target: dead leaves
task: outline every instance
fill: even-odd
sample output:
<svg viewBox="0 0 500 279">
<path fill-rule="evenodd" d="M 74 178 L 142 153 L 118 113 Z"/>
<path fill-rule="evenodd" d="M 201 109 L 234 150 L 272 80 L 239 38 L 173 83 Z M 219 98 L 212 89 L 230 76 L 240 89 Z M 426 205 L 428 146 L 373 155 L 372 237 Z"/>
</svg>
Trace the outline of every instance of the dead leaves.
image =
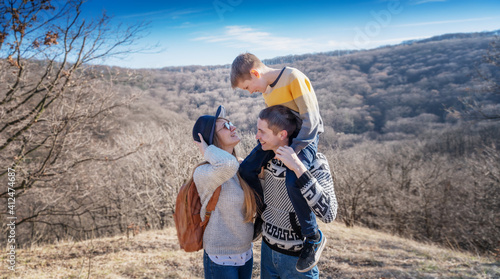
<svg viewBox="0 0 500 279">
<path fill-rule="evenodd" d="M 58 37 L 58 33 L 50 31 L 48 31 L 45 37 L 44 45 L 49 45 L 47 46 L 53 45 L 57 45 L 58 43 L 57 41 Z"/>
<path fill-rule="evenodd" d="M 14 66 L 18 68 L 20 68 L 20 67 L 17 61 L 12 58 L 12 55 L 9 55 L 7 59 L 8 63 L 12 66 Z"/>
</svg>

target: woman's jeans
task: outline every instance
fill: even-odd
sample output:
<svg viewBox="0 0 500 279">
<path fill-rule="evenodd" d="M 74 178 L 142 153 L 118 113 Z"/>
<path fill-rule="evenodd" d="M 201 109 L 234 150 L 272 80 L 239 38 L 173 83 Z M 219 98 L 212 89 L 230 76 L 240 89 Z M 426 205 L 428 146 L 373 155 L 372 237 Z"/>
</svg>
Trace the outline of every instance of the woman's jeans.
<svg viewBox="0 0 500 279">
<path fill-rule="evenodd" d="M 253 257 L 249 260 L 242 266 L 231 266 L 219 265 L 215 263 L 209 258 L 208 254 L 204 251 L 203 259 L 204 263 L 204 273 L 205 279 L 250 279 L 252 276 L 253 261 Z"/>
</svg>

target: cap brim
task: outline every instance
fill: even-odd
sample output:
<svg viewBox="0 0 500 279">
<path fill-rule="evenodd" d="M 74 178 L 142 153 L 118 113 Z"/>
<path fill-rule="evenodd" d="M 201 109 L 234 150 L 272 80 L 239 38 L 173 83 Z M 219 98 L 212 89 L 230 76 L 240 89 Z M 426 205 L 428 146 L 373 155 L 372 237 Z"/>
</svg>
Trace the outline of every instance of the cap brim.
<svg viewBox="0 0 500 279">
<path fill-rule="evenodd" d="M 220 117 L 226 117 L 226 114 L 224 106 L 220 105 L 217 110 L 215 117 L 216 119 Z"/>
<path fill-rule="evenodd" d="M 217 119 L 220 117 L 226 117 L 226 114 L 224 106 L 220 105 L 217 110 L 215 116 L 215 118 L 210 135 L 210 139 L 209 140 L 210 144 L 213 144 L 213 139 L 215 132 L 215 128 Z"/>
</svg>

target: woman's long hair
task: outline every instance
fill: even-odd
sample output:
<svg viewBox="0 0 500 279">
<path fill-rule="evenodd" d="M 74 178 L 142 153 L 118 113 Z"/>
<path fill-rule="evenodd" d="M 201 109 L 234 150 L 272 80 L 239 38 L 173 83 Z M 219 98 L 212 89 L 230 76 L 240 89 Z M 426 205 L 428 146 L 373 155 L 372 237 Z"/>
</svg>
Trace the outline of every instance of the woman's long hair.
<svg viewBox="0 0 500 279">
<path fill-rule="evenodd" d="M 244 202 L 242 206 L 243 213 L 245 222 L 252 222 L 257 210 L 257 206 L 256 203 L 254 190 L 243 180 L 238 171 L 237 173 L 239 183 L 244 193 Z M 215 146 L 220 148 L 219 137 L 218 139 L 217 133 L 214 133 L 213 143 Z M 205 161 L 196 165 L 193 170 L 190 180 L 187 182 L 190 183 L 193 179 L 194 172 L 197 167 L 209 163 Z M 232 155 L 238 159 L 235 149 L 233 149 Z"/>
</svg>

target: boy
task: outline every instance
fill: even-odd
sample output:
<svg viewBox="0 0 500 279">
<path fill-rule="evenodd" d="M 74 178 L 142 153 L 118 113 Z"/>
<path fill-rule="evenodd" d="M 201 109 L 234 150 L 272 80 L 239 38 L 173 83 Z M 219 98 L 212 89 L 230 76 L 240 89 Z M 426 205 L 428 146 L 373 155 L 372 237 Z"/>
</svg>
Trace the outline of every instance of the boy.
<svg viewBox="0 0 500 279">
<path fill-rule="evenodd" d="M 291 148 L 296 152 L 298 157 L 306 168 L 310 168 L 316 156 L 318 141 L 318 135 L 323 132 L 323 122 L 320 116 L 318 103 L 310 81 L 304 74 L 295 68 L 287 67 L 280 69 L 271 68 L 263 64 L 254 54 L 245 53 L 236 57 L 233 62 L 230 77 L 232 87 L 246 90 L 252 93 L 261 92 L 267 106 L 283 105 L 297 113 L 302 121 L 302 125 L 295 138 L 289 142 Z M 323 246 L 326 240 L 319 231 L 314 213 L 310 209 L 296 184 L 297 177 L 293 171 L 286 169 L 286 184 L 287 192 L 291 201 L 300 224 L 297 233 L 306 238 L 303 243 L 319 243 Z M 266 142 L 259 141 L 258 145 L 254 148 L 250 154 L 242 163 L 239 170 L 242 177 L 258 194 L 257 200 L 262 200 L 263 192 L 258 176 L 262 168 L 275 154 L 271 151 L 264 151 L 262 147 Z M 300 272 L 306 272 L 313 268 L 318 262 L 321 250 L 316 254 L 316 249 L 303 249 L 295 268 Z M 259 202 L 260 212 L 264 211 L 265 205 Z M 256 222 L 257 230 L 262 220 L 257 217 Z"/>
</svg>

